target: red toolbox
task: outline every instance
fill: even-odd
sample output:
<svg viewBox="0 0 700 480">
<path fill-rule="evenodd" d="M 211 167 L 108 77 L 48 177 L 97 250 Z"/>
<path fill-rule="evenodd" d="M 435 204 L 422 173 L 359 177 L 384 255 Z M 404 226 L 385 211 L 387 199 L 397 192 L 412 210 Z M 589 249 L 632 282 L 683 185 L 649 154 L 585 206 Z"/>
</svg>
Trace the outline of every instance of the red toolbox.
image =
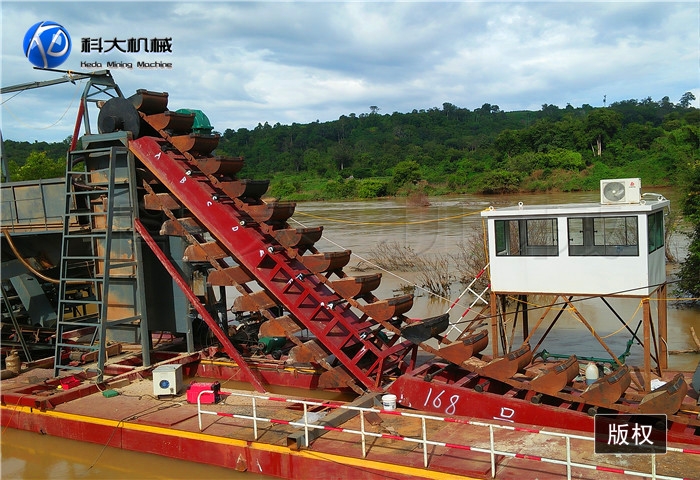
<svg viewBox="0 0 700 480">
<path fill-rule="evenodd" d="M 209 391 L 208 393 L 203 393 L 200 398 L 200 404 L 211 404 L 218 403 L 220 399 L 220 382 L 209 383 L 197 382 L 192 382 L 187 389 L 187 399 L 188 403 L 196 404 L 200 392 Z"/>
</svg>

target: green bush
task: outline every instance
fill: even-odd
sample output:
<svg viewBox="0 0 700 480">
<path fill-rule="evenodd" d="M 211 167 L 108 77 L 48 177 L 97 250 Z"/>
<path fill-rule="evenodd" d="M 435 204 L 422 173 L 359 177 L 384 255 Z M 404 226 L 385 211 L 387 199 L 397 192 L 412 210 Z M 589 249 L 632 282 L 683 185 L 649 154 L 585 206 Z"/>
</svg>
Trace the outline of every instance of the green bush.
<svg viewBox="0 0 700 480">
<path fill-rule="evenodd" d="M 357 181 L 353 179 L 346 180 L 328 180 L 323 189 L 322 195 L 324 199 L 344 199 L 356 197 Z"/>
<path fill-rule="evenodd" d="M 21 181 L 65 177 L 66 159 L 61 159 L 57 160 L 49 158 L 46 152 L 42 151 L 34 151 L 29 154 L 25 163 L 19 167 L 13 160 L 9 164 L 10 179 L 13 181 Z"/>
<path fill-rule="evenodd" d="M 358 197 L 363 198 L 375 198 L 379 197 L 386 196 L 388 192 L 388 185 L 386 182 L 374 179 L 369 179 L 365 180 L 362 180 L 358 182 L 357 188 L 356 192 Z"/>
<path fill-rule="evenodd" d="M 484 193 L 513 193 L 518 191 L 520 183 L 520 178 L 517 173 L 505 170 L 494 170 L 483 175 L 481 179 L 481 186 L 480 191 Z"/>
</svg>

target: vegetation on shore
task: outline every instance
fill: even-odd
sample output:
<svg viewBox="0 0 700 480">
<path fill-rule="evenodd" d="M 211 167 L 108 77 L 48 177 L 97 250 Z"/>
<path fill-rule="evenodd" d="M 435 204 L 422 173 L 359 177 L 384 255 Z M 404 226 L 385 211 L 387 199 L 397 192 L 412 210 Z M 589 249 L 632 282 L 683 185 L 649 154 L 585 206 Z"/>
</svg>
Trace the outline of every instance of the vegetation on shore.
<svg viewBox="0 0 700 480">
<path fill-rule="evenodd" d="M 598 190 L 601 178 L 641 177 L 643 186 L 673 186 L 680 189 L 684 198 L 682 210 L 692 229 L 689 257 L 683 264 L 679 286 L 688 295 L 700 298 L 700 109 L 690 106 L 695 96 L 687 91 L 675 105 L 667 96 L 656 102 L 650 98 L 615 102 L 604 108 L 542 105 L 542 110 L 506 112 L 488 102 L 473 111 L 446 102 L 439 108 L 381 115 L 379 106 L 371 106 L 369 113 L 343 115 L 336 121 L 286 125 L 263 123 L 252 129 L 225 129 L 216 152 L 220 155 L 245 157 L 245 166 L 239 177 L 271 180 L 269 196 L 285 200 L 358 199 L 402 195 L 420 199 L 425 195 Z M 11 181 L 62 176 L 70 138 L 55 144 L 5 141 L 4 153 L 9 161 Z"/>
<path fill-rule="evenodd" d="M 606 108 L 543 105 L 540 111 L 503 112 L 497 105 L 486 104 L 473 111 L 445 103 L 442 107 L 404 113 L 380 114 L 375 106 L 369 113 L 344 115 L 332 122 L 284 125 L 259 124 L 255 129 L 224 130 L 219 148 L 222 154 L 243 156 L 246 161 L 242 177 L 271 179 L 270 195 L 287 200 L 368 198 L 391 195 L 407 195 L 418 189 L 429 195 L 477 193 L 596 190 L 602 178 L 641 177 L 645 186 L 675 185 L 679 166 L 699 159 L 700 110 L 691 107 L 692 93 L 686 93 L 677 105 L 666 97 L 657 103 L 650 98 L 613 103 Z"/>
<path fill-rule="evenodd" d="M 416 189 L 428 195 L 449 194 L 596 190 L 602 178 L 641 177 L 645 186 L 665 186 L 677 184 L 685 166 L 697 161 L 700 156 L 700 110 L 691 106 L 695 96 L 688 91 L 675 105 L 666 97 L 657 102 L 650 98 L 617 102 L 604 108 L 542 105 L 542 110 L 506 112 L 491 103 L 471 111 L 445 102 L 442 107 L 403 113 L 381 114 L 379 106 L 371 106 L 369 113 L 343 115 L 336 121 L 286 125 L 263 123 L 252 129 L 224 130 L 217 151 L 221 155 L 245 157 L 241 178 L 271 179 L 270 196 L 288 200 L 369 198 L 416 193 Z M 5 141 L 4 153 L 9 161 L 12 181 L 59 176 L 69 143 L 67 139 L 59 143 Z"/>
</svg>

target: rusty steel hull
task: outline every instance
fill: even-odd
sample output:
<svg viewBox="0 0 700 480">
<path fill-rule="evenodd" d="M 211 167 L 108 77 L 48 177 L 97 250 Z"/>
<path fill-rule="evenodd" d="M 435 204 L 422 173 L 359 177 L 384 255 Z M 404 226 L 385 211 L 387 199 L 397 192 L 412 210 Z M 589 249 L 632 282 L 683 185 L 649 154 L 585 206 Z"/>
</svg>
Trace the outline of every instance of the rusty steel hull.
<svg viewBox="0 0 700 480">
<path fill-rule="evenodd" d="M 594 413 L 615 413 L 627 410 L 628 415 L 647 413 L 640 407 L 621 403 L 609 405 L 611 409 L 599 408 L 590 409 L 591 405 L 571 388 L 565 398 L 546 396 L 530 388 L 529 382 L 522 380 L 519 388 L 515 382 L 505 383 L 473 373 L 467 376 L 452 376 L 448 370 L 442 370 L 445 364 L 429 363 L 420 367 L 413 372 L 400 376 L 389 386 L 387 391 L 397 396 L 398 402 L 407 407 L 447 415 L 469 416 L 489 420 L 495 420 L 592 433 L 594 429 Z M 669 418 L 668 440 L 700 446 L 697 420 L 689 422 L 686 418 Z M 660 393 L 656 393 L 653 400 L 667 397 Z M 676 374 L 668 384 L 672 386 L 680 374 Z M 686 403 L 686 407 L 692 410 L 694 405 Z M 690 398 L 684 397 L 686 402 L 692 402 Z M 677 404 L 668 408 L 678 409 Z"/>
<path fill-rule="evenodd" d="M 290 442 L 295 430 L 286 425 L 290 418 L 298 418 L 303 412 L 285 406 L 290 397 L 279 395 L 273 397 L 279 406 L 270 411 L 270 404 L 260 406 L 257 413 L 280 419 L 271 424 L 260 424 L 257 438 L 250 423 L 225 415 L 198 427 L 197 406 L 174 398 L 165 403 L 149 394 L 152 387 L 145 369 L 137 367 L 131 373 L 118 376 L 109 384 L 98 386 L 86 379 L 79 379 L 76 386 L 57 392 L 55 379 L 29 387 L 26 378 L 3 384 L 0 422 L 2 426 L 132 451 L 152 454 L 285 479 L 332 478 L 385 479 L 389 470 L 396 479 L 492 478 L 490 455 L 454 446 L 483 442 L 489 435 L 465 424 L 479 418 L 516 428 L 507 435 L 511 445 L 530 445 L 529 436 L 538 431 L 534 424 L 556 431 L 565 423 L 568 433 L 591 431 L 593 419 L 580 411 L 565 412 L 559 407 L 532 404 L 525 398 L 508 400 L 505 396 L 487 392 L 465 391 L 464 386 L 448 386 L 407 375 L 400 377 L 390 391 L 396 392 L 401 403 L 416 408 L 382 412 L 382 419 L 368 416 L 368 431 L 385 426 L 383 438 L 373 440 L 363 456 L 358 437 L 343 434 L 346 429 L 359 430 L 357 420 L 344 420 L 327 435 L 315 437 L 308 447 Z M 566 478 L 565 466 L 537 463 L 538 458 L 524 452 L 513 458 L 503 457 L 496 464 L 496 478 L 513 479 L 536 474 L 541 479 Z M 424 467 L 422 449 L 399 441 L 406 433 L 420 437 L 420 421 L 398 415 L 434 412 L 451 421 L 428 427 L 427 431 L 434 438 L 447 443 L 444 447 L 431 447 L 429 468 Z M 219 375 L 236 378 L 237 365 L 225 361 L 183 355 L 169 360 L 183 363 L 186 378 L 212 378 Z M 314 389 L 320 372 L 294 373 L 260 365 L 256 374 L 265 379 Z M 677 428 L 669 430 L 668 441 L 678 445 L 688 445 L 687 438 Z M 681 457 L 687 475 L 699 466 L 697 454 Z M 239 411 L 236 400 L 210 406 L 217 411 Z M 588 471 L 589 479 L 607 479 L 612 471 L 623 471 L 609 467 L 596 473 Z M 551 440 L 544 444 L 550 452 L 558 449 Z M 34 370 L 21 375 L 41 376 L 42 370 Z M 581 454 L 593 447 L 576 446 Z M 124 393 L 111 396 L 102 394 L 114 390 Z M 167 408 L 177 402 L 179 408 Z"/>
</svg>

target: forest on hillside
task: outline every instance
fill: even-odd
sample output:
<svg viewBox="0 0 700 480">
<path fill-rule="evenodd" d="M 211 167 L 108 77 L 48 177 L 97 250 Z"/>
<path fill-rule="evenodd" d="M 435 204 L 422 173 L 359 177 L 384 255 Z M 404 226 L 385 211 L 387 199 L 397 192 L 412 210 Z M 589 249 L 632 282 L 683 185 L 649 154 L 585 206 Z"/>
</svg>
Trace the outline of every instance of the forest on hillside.
<svg viewBox="0 0 700 480">
<path fill-rule="evenodd" d="M 617 102 L 603 108 L 543 105 L 540 111 L 503 112 L 497 105 L 486 104 L 472 111 L 446 102 L 439 108 L 401 113 L 382 114 L 380 106 L 370 106 L 368 113 L 343 115 L 336 121 L 286 125 L 263 123 L 252 129 L 227 129 L 222 133 L 216 155 L 244 157 L 245 165 L 239 176 L 254 179 L 271 179 L 269 196 L 284 200 L 372 198 L 391 195 L 422 196 L 444 194 L 598 190 L 601 178 L 641 177 L 643 186 L 673 186 L 683 193 L 681 210 L 689 226 L 691 242 L 679 273 L 678 290 L 700 299 L 700 109 L 691 106 L 696 96 L 687 91 L 675 105 L 667 96 L 656 102 L 650 98 Z M 4 141 L 3 153 L 9 163 L 10 180 L 15 181 L 64 176 L 66 155 L 71 138 L 56 143 Z"/>
<path fill-rule="evenodd" d="M 403 113 L 381 114 L 378 106 L 370 106 L 370 113 L 343 115 L 336 121 L 286 125 L 259 124 L 255 129 L 224 130 L 219 148 L 220 154 L 242 156 L 246 159 L 242 176 L 250 178 L 272 178 L 271 195 L 285 199 L 373 197 L 406 193 L 419 188 L 429 195 L 472 192 L 491 193 L 523 191 L 569 191 L 598 189 L 601 178 L 641 177 L 644 185 L 662 186 L 675 183 L 678 168 L 700 158 L 700 110 L 690 106 L 695 97 L 689 91 L 675 104 L 666 97 L 659 101 L 648 99 L 618 102 L 604 108 L 543 105 L 540 111 L 503 112 L 497 105 L 486 104 L 473 111 L 444 102 L 442 107 Z"/>
<path fill-rule="evenodd" d="M 245 166 L 239 177 L 271 180 L 270 196 L 288 200 L 360 198 L 408 194 L 418 191 L 426 196 L 474 192 L 491 193 L 526 191 L 572 191 L 597 189 L 601 178 L 641 177 L 644 186 L 661 186 L 676 184 L 678 171 L 700 159 L 700 110 L 691 106 L 695 96 L 689 91 L 674 104 L 667 96 L 656 102 L 650 98 L 617 102 L 603 108 L 543 105 L 540 111 L 502 111 L 498 106 L 486 103 L 480 108 L 471 110 L 446 103 L 439 107 L 403 113 L 382 114 L 380 106 L 370 106 L 368 113 L 343 115 L 335 121 L 285 125 L 262 123 L 253 129 L 224 129 L 216 154 L 245 157 Z M 70 138 L 58 143 L 5 141 L 4 148 L 13 181 L 61 176 Z"/>
</svg>

